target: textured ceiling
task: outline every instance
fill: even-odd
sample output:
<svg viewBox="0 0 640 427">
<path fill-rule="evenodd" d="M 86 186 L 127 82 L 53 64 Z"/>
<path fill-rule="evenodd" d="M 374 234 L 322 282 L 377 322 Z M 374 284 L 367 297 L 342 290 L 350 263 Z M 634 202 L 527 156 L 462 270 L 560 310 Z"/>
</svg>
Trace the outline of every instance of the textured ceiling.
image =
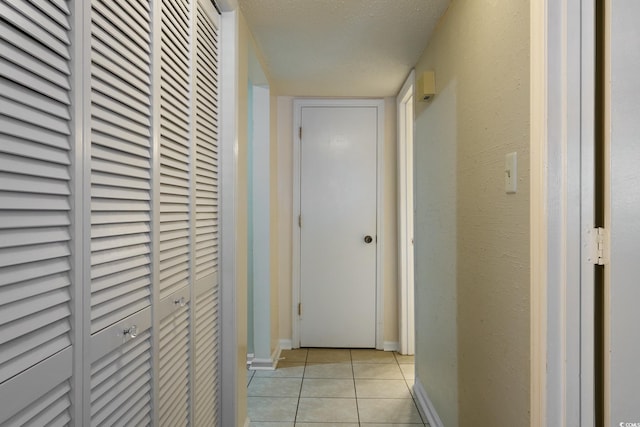
<svg viewBox="0 0 640 427">
<path fill-rule="evenodd" d="M 278 94 L 297 96 L 328 96 L 369 97 L 395 96 L 409 72 L 419 59 L 438 20 L 446 10 L 451 0 L 239 0 L 240 7 L 247 21 L 266 64 L 267 71 Z"/>
</svg>

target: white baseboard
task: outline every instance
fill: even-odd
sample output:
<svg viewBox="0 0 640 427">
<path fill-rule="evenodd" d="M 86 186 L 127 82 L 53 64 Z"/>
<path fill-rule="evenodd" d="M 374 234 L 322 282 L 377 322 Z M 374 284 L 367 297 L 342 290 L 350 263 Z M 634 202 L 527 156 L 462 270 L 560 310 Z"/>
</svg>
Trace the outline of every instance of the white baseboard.
<svg viewBox="0 0 640 427">
<path fill-rule="evenodd" d="M 244 425 L 244 427 L 250 427 L 250 424 L 251 422 L 248 416 L 245 420 Z"/>
<path fill-rule="evenodd" d="M 428 422 L 431 427 L 444 427 L 444 426 L 426 392 L 419 378 L 416 376 L 413 388 L 416 399 L 418 404 L 418 408 L 423 416 Z"/>
<path fill-rule="evenodd" d="M 270 358 L 266 359 L 261 359 L 253 357 L 250 362 L 248 360 L 248 368 L 251 370 L 275 370 L 277 366 L 280 356 L 281 350 L 280 345 L 277 345 L 272 354 Z"/>
<path fill-rule="evenodd" d="M 290 350 L 293 348 L 292 345 L 292 340 L 290 339 L 280 339 L 279 341 L 279 345 L 282 351 L 283 350 Z"/>
<path fill-rule="evenodd" d="M 275 370 L 275 364 L 273 360 L 269 359 L 254 359 L 249 366 L 249 370 L 255 371 L 260 370 Z"/>
<path fill-rule="evenodd" d="M 387 351 L 399 351 L 399 344 L 398 342 L 388 341 L 383 342 L 383 346 L 382 350 Z M 279 341 L 279 345 L 281 350 L 290 350 L 293 348 L 292 341 L 291 339 L 280 339 Z"/>
<path fill-rule="evenodd" d="M 385 341 L 383 344 L 383 350 L 386 351 L 395 351 L 395 352 L 399 351 L 399 343 L 397 342 Z"/>
</svg>

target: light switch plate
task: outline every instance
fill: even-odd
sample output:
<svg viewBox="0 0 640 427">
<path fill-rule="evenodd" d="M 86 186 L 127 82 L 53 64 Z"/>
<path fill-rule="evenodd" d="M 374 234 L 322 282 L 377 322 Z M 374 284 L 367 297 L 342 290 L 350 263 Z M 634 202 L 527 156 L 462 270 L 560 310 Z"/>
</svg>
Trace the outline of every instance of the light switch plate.
<svg viewBox="0 0 640 427">
<path fill-rule="evenodd" d="M 508 194 L 512 194 L 516 193 L 517 189 L 517 152 L 514 152 L 506 154 L 505 159 L 505 192 Z"/>
</svg>

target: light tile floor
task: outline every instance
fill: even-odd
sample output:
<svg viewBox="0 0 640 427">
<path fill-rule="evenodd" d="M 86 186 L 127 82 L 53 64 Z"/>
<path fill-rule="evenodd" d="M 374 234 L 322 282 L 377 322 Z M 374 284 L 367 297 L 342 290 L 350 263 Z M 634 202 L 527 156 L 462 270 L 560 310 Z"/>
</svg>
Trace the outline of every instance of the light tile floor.
<svg viewBox="0 0 640 427">
<path fill-rule="evenodd" d="M 248 382 L 248 410 L 252 427 L 354 427 L 359 426 L 374 427 L 393 426 L 398 427 L 425 426 L 412 395 L 414 372 L 414 357 L 374 350 L 322 349 L 299 349 L 282 352 L 280 362 L 276 371 L 249 371 Z"/>
</svg>

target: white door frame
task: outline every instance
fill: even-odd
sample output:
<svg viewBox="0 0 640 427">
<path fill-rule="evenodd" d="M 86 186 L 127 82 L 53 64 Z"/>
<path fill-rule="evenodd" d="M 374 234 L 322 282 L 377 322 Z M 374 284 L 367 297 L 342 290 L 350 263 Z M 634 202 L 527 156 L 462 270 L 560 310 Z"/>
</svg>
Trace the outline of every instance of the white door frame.
<svg viewBox="0 0 640 427">
<path fill-rule="evenodd" d="M 588 228 L 593 226 L 593 170 L 587 166 L 593 165 L 594 65 L 594 0 L 544 0 L 531 2 L 531 73 L 531 143 L 530 147 L 531 191 L 531 252 L 531 426 L 593 426 L 593 293 L 588 290 L 593 284 L 593 266 L 588 266 L 581 246 Z"/>
<path fill-rule="evenodd" d="M 414 118 L 413 113 L 415 73 L 412 69 L 397 97 L 397 123 L 398 133 L 397 137 L 398 173 L 398 268 L 399 292 L 399 344 L 401 354 L 414 355 L 415 334 L 414 315 L 414 260 L 413 241 L 414 207 L 413 200 L 414 196 L 413 187 L 413 152 Z M 410 117 L 407 111 L 410 106 Z"/>
<path fill-rule="evenodd" d="M 270 202 L 270 171 L 270 91 L 269 86 L 252 84 L 253 96 L 253 130 L 251 146 L 252 166 L 252 192 L 251 196 L 253 205 L 251 218 L 253 231 L 251 244 L 253 252 L 252 264 L 253 276 L 253 283 L 248 283 L 253 289 L 253 305 L 248 309 L 252 311 L 253 329 L 253 350 L 254 356 L 251 361 L 251 369 L 274 369 L 276 362 L 272 353 L 271 340 L 271 266 L 270 243 L 271 239 L 270 222 L 271 215 Z"/>
<path fill-rule="evenodd" d="M 376 233 L 377 237 L 376 256 L 376 349 L 383 349 L 384 313 L 383 294 L 383 250 L 384 244 L 382 220 L 384 211 L 383 196 L 383 158 L 384 136 L 384 101 L 373 99 L 294 99 L 293 144 L 293 185 L 292 280 L 292 348 L 300 348 L 300 328 L 298 312 L 298 305 L 300 301 L 300 228 L 298 224 L 298 219 L 301 212 L 300 199 L 300 156 L 301 152 L 299 130 L 301 126 L 301 107 L 377 107 L 377 115 L 377 218 Z"/>
<path fill-rule="evenodd" d="M 239 356 L 239 334 L 237 316 L 236 279 L 237 259 L 236 255 L 237 231 L 236 227 L 238 180 L 238 103 L 239 83 L 238 79 L 239 57 L 239 18 L 236 0 L 220 0 L 218 4 L 221 8 L 220 87 L 220 117 L 221 125 L 219 170 L 220 190 L 220 260 L 219 264 L 220 296 L 220 357 L 219 372 L 221 384 L 219 391 L 219 400 L 221 425 L 235 426 L 249 423 L 246 414 L 239 414 L 239 370 L 247 369 L 237 361 L 241 358 L 246 358 L 246 347 Z"/>
</svg>

